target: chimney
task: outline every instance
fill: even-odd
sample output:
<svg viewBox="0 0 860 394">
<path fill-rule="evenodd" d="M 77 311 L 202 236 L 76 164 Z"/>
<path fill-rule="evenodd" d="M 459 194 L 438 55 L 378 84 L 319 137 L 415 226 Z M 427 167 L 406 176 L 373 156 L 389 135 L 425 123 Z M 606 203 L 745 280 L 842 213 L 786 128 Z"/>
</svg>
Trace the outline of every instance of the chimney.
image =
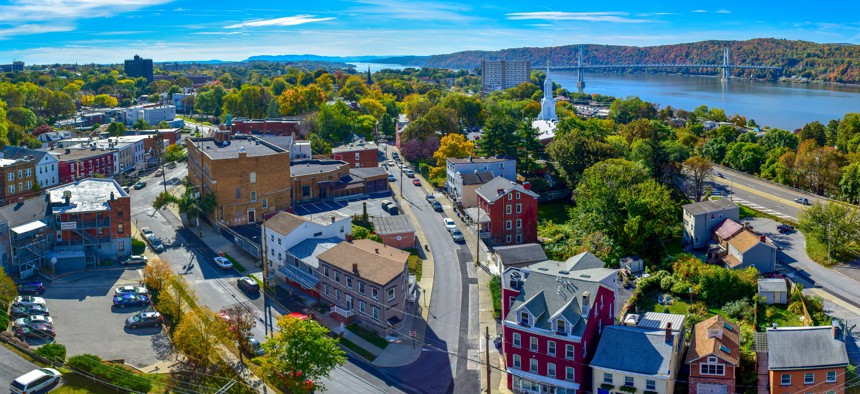
<svg viewBox="0 0 860 394">
<path fill-rule="evenodd" d="M 331 223 L 335 223 L 336 219 L 335 215 L 334 217 L 333 215 L 331 218 Z"/>
<path fill-rule="evenodd" d="M 65 154 L 70 154 L 70 149 L 66 148 L 65 150 Z"/>
<path fill-rule="evenodd" d="M 590 294 L 587 290 L 582 293 L 582 314 L 586 316 L 589 312 L 590 308 Z"/>
<path fill-rule="evenodd" d="M 760 238 L 761 242 L 764 243 L 766 242 L 766 237 L 765 235 L 761 235 Z"/>
<path fill-rule="evenodd" d="M 358 267 L 357 263 L 353 263 L 353 273 L 356 274 L 358 273 Z"/>
<path fill-rule="evenodd" d="M 524 181 L 522 184 L 523 188 L 526 190 L 531 190 L 531 185 L 529 181 Z"/>
<path fill-rule="evenodd" d="M 838 336 L 839 331 L 837 327 L 837 326 L 834 325 L 830 328 L 832 328 L 832 333 L 834 341 L 835 340 L 839 340 L 839 334 Z"/>
<path fill-rule="evenodd" d="M 672 340 L 672 324 L 671 322 L 667 322 L 665 330 L 665 341 L 669 344 Z"/>
<path fill-rule="evenodd" d="M 115 195 L 113 191 L 111 191 L 110 194 L 110 201 L 111 201 L 115 200 Z"/>
<path fill-rule="evenodd" d="M 351 233 L 347 233 L 345 236 L 345 239 L 346 241 L 351 243 L 353 239 L 353 237 Z"/>
</svg>

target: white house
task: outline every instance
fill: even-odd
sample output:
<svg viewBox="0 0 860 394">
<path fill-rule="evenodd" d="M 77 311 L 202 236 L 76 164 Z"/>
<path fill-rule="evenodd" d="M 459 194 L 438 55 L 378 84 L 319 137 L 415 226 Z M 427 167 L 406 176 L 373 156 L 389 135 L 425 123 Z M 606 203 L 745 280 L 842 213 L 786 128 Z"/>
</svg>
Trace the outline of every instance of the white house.
<svg viewBox="0 0 860 394">
<path fill-rule="evenodd" d="M 464 200 L 463 179 L 463 174 L 492 173 L 493 177 L 502 177 L 514 182 L 516 182 L 516 160 L 512 158 L 501 157 L 479 158 L 471 156 L 467 158 L 447 158 L 446 163 L 446 188 L 454 200 L 460 202 Z"/>
<path fill-rule="evenodd" d="M 45 188 L 54 186 L 59 184 L 58 165 L 58 161 L 56 157 L 47 153 L 46 151 L 30 149 L 22 147 L 7 146 L 3 148 L 0 158 L 13 159 L 22 159 L 27 156 L 31 156 L 35 163 L 36 179 L 40 188 Z"/>
<path fill-rule="evenodd" d="M 133 169 L 146 161 L 146 151 L 144 141 L 151 136 L 147 135 L 132 135 L 130 136 L 111 137 L 116 141 L 122 143 L 127 143 L 132 145 L 131 152 L 131 159 L 130 163 Z M 128 168 L 124 168 L 123 171 L 129 170 Z"/>
<path fill-rule="evenodd" d="M 346 234 L 351 233 L 351 217 L 335 212 L 329 212 L 312 217 L 303 217 L 285 212 L 281 212 L 265 221 L 262 228 L 262 245 L 268 254 L 263 263 L 268 265 L 269 278 L 270 284 L 276 285 L 284 283 L 288 283 L 318 297 L 318 262 L 316 256 L 340 242 L 346 239 Z"/>
<path fill-rule="evenodd" d="M 172 121 L 176 116 L 176 107 L 171 105 L 153 105 L 142 105 L 130 107 L 125 110 L 125 121 L 127 125 L 133 125 L 138 118 L 141 118 L 151 125 L 156 125 L 162 121 Z"/>
</svg>

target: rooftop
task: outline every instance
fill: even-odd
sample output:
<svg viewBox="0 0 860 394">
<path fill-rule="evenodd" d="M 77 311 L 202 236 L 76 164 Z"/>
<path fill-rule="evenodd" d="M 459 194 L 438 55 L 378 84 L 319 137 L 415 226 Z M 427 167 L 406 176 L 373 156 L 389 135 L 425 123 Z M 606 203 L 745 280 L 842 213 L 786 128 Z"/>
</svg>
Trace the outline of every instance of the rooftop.
<svg viewBox="0 0 860 394">
<path fill-rule="evenodd" d="M 332 153 L 351 152 L 369 150 L 377 150 L 379 149 L 378 145 L 373 142 L 366 142 L 362 140 L 361 141 L 339 146 L 332 149 Z"/>
<path fill-rule="evenodd" d="M 295 161 L 290 163 L 290 174 L 294 177 L 332 172 L 349 165 L 341 160 L 313 160 L 307 160 Z M 339 179 L 334 179 L 331 181 L 336 181 Z"/>
<path fill-rule="evenodd" d="M 308 266 L 315 268 L 319 268 L 319 263 L 318 256 L 323 253 L 331 249 L 343 240 L 336 238 L 311 238 L 303 241 L 288 249 L 288 253 L 301 261 Z"/>
<path fill-rule="evenodd" d="M 522 264 L 533 263 L 547 260 L 547 257 L 541 245 L 534 243 L 526 244 L 495 247 L 494 251 L 499 257 L 502 263 L 506 266 L 510 266 Z"/>
<path fill-rule="evenodd" d="M 16 164 L 19 161 L 16 159 L 10 159 L 2 158 L 4 159 L 0 159 L 0 167 L 4 167 Z"/>
<path fill-rule="evenodd" d="M 479 157 L 468 157 L 466 158 L 447 158 L 447 161 L 453 164 L 459 164 L 480 163 L 480 164 L 512 161 L 515 159 L 504 157 L 491 157 L 487 158 Z"/>
<path fill-rule="evenodd" d="M 731 219 L 727 218 L 715 227 L 713 231 L 719 238 L 724 239 L 728 239 L 730 238 L 742 230 L 744 227 L 743 225 Z"/>
<path fill-rule="evenodd" d="M 816 368 L 840 366 L 846 366 L 849 362 L 845 344 L 842 340 L 838 329 L 830 326 L 816 326 L 812 327 L 791 327 L 767 328 L 768 366 L 769 370 Z M 841 339 L 834 339 L 837 335 Z"/>
<path fill-rule="evenodd" d="M 82 212 L 105 211 L 110 209 L 108 202 L 111 198 L 111 194 L 113 193 L 114 198 L 129 197 L 114 179 L 94 178 L 87 178 L 78 181 L 53 188 L 48 190 L 51 197 L 52 209 L 54 213 Z M 66 191 L 70 192 L 70 201 L 67 206 L 63 195 Z"/>
<path fill-rule="evenodd" d="M 460 173 L 463 185 L 477 185 L 484 184 L 488 182 L 494 178 L 494 174 L 490 171 L 480 172 L 476 171 L 472 173 Z"/>
<path fill-rule="evenodd" d="M 508 192 L 515 190 L 537 199 L 538 194 L 526 189 L 521 185 L 502 177 L 497 177 L 492 179 L 476 190 L 476 193 L 486 201 L 493 202 Z"/>
<path fill-rule="evenodd" d="M 97 149 L 93 150 L 88 148 L 80 148 L 78 144 L 78 147 L 68 148 L 58 148 L 48 151 L 49 154 L 54 155 L 57 159 L 61 161 L 84 160 L 89 158 L 98 157 L 115 154 L 114 150 L 103 150 Z M 68 149 L 68 153 L 66 153 L 66 149 Z"/>
<path fill-rule="evenodd" d="M 733 323 L 718 315 L 716 315 L 699 323 L 694 326 L 686 363 L 689 363 L 707 356 L 717 356 L 735 366 L 739 365 L 739 338 L 740 328 L 737 324 Z M 728 352 L 724 351 L 728 348 Z"/>
<path fill-rule="evenodd" d="M 387 177 L 387 173 L 385 169 L 381 167 L 361 167 L 359 168 L 352 168 L 349 170 L 350 174 L 365 179 L 377 176 L 382 176 Z"/>
<path fill-rule="evenodd" d="M 739 253 L 744 253 L 751 248 L 756 245 L 763 242 L 763 236 L 760 236 L 749 230 L 744 230 L 728 240 L 728 243 L 738 250 Z"/>
<path fill-rule="evenodd" d="M 289 151 L 251 136 L 237 136 L 233 137 L 231 141 L 222 143 L 217 141 L 213 138 L 192 138 L 191 141 L 200 151 L 214 160 L 223 159 L 234 159 L 239 157 L 240 152 L 244 152 L 249 157 L 254 157 L 269 156 L 283 154 L 289 156 Z"/>
<path fill-rule="evenodd" d="M 15 227 L 38 220 L 44 220 L 47 215 L 51 212 L 49 204 L 50 196 L 46 195 L 45 196 L 26 199 L 24 201 L 11 204 L 0 207 L 0 217 L 7 221 L 10 228 Z"/>
<path fill-rule="evenodd" d="M 283 235 L 289 234 L 305 223 L 314 223 L 322 226 L 326 226 L 344 219 L 348 219 L 349 217 L 336 211 L 334 211 L 323 214 L 307 217 L 300 216 L 287 212 L 280 212 L 268 219 L 265 223 L 266 228 Z"/>
<path fill-rule="evenodd" d="M 370 240 L 363 239 L 350 242 L 343 242 L 319 255 L 319 259 L 335 267 L 347 272 L 352 272 L 357 276 L 379 285 L 385 285 L 398 277 L 406 271 L 406 263 L 410 253 Z M 353 263 L 357 264 L 357 272 L 353 271 Z"/>
<path fill-rule="evenodd" d="M 374 217 L 372 220 L 375 232 L 381 235 L 398 234 L 410 232 L 415 232 L 415 228 L 411 224 L 406 215 L 399 215 L 395 216 L 388 216 Z"/>
<path fill-rule="evenodd" d="M 667 376 L 671 375 L 674 338 L 667 342 L 664 331 L 625 326 L 606 326 L 601 337 L 590 366 L 655 376 Z"/>
<path fill-rule="evenodd" d="M 682 207 L 685 211 L 693 215 L 698 215 L 732 208 L 739 209 L 735 203 L 727 199 L 719 199 L 715 200 L 704 201 L 683 205 Z"/>
<path fill-rule="evenodd" d="M 785 279 L 777 278 L 764 278 L 758 280 L 758 289 L 759 293 L 766 292 L 788 292 L 788 285 Z"/>
<path fill-rule="evenodd" d="M 47 153 L 46 151 L 26 148 L 25 147 L 11 146 L 5 146 L 2 150 L 2 157 L 5 159 L 22 159 L 26 157 L 32 156 L 35 161 L 40 161 Z"/>
<path fill-rule="evenodd" d="M 684 327 L 685 315 L 667 313 L 647 312 L 642 315 L 637 324 L 637 327 L 645 329 L 660 330 L 665 330 L 671 322 L 673 331 L 678 331 Z"/>
</svg>

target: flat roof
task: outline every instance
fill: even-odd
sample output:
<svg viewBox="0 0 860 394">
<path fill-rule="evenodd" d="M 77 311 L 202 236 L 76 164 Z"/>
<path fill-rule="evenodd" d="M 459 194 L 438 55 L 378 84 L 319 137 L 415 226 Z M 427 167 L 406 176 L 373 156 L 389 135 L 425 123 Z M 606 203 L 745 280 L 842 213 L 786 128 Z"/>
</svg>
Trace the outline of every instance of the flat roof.
<svg viewBox="0 0 860 394">
<path fill-rule="evenodd" d="M 104 211 L 110 210 L 108 203 L 112 191 L 115 198 L 128 197 L 128 196 L 114 179 L 95 178 L 88 178 L 47 190 L 50 192 L 53 213 Z M 71 192 L 70 202 L 67 206 L 63 197 L 65 191 Z"/>
<path fill-rule="evenodd" d="M 335 160 L 304 160 L 290 163 L 290 172 L 291 176 L 302 176 L 314 174 L 321 174 L 331 172 L 348 165 L 346 162 Z M 334 179 L 331 181 L 336 181 L 339 179 Z"/>
<path fill-rule="evenodd" d="M 379 217 L 374 217 L 372 220 L 375 232 L 380 235 L 399 234 L 413 232 L 415 232 L 415 229 L 405 215 L 395 215 L 397 216 Z"/>
<path fill-rule="evenodd" d="M 116 150 L 105 150 L 97 149 L 93 150 L 89 148 L 71 147 L 69 148 L 58 148 L 47 152 L 55 156 L 59 161 L 77 160 L 116 154 Z M 65 149 L 69 149 L 69 153 L 65 153 Z"/>
<path fill-rule="evenodd" d="M 332 150 L 333 153 L 347 152 L 367 150 L 377 150 L 380 148 L 373 142 L 365 142 L 361 143 L 351 143 L 346 145 L 342 145 L 334 148 Z"/>
<path fill-rule="evenodd" d="M 199 151 L 208 156 L 213 160 L 238 158 L 240 152 L 246 153 L 247 157 L 257 157 L 284 154 L 290 155 L 288 151 L 284 149 L 250 136 L 233 137 L 229 142 L 224 143 L 216 141 L 214 138 L 201 138 L 191 139 L 192 143 L 196 146 Z"/>
<path fill-rule="evenodd" d="M 18 161 L 14 159 L 0 159 L 0 167 L 3 167 L 15 164 Z"/>
</svg>

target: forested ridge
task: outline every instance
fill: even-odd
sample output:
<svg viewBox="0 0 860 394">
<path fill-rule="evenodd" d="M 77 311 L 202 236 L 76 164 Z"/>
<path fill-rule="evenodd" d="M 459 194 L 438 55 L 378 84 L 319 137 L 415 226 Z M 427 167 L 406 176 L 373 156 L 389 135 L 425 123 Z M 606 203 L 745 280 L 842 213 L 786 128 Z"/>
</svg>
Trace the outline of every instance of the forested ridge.
<svg viewBox="0 0 860 394">
<path fill-rule="evenodd" d="M 719 41 L 715 40 L 680 44 L 644 47 L 584 44 L 583 64 L 683 63 L 709 64 L 722 63 L 723 48 L 728 47 L 731 53 L 731 64 L 775 66 L 782 67 L 782 72 L 770 70 L 732 70 L 732 76 L 774 80 L 783 77 L 807 78 L 814 81 L 860 84 L 860 45 L 840 44 L 821 44 L 812 42 L 765 38 L 742 41 Z M 480 66 L 480 60 L 527 60 L 532 62 L 533 67 L 542 67 L 548 59 L 554 65 L 576 64 L 580 45 L 569 45 L 557 47 L 534 47 L 506 49 L 498 51 L 467 51 L 424 57 L 402 57 L 385 59 L 384 62 L 429 67 L 472 70 Z M 718 75 L 719 70 L 710 68 L 687 68 L 683 69 L 622 69 L 618 72 L 659 73 L 672 72 L 702 75 Z"/>
</svg>

